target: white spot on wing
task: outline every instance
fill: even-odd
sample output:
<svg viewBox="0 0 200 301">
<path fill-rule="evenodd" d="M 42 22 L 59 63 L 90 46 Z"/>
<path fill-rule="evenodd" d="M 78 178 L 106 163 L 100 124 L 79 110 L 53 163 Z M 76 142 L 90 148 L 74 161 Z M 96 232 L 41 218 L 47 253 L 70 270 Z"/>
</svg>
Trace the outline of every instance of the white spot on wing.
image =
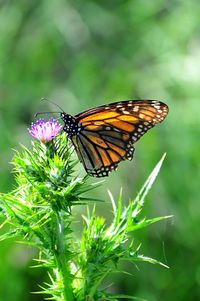
<svg viewBox="0 0 200 301">
<path fill-rule="evenodd" d="M 133 109 L 134 112 L 138 112 L 139 108 L 139 106 L 135 106 Z"/>
</svg>

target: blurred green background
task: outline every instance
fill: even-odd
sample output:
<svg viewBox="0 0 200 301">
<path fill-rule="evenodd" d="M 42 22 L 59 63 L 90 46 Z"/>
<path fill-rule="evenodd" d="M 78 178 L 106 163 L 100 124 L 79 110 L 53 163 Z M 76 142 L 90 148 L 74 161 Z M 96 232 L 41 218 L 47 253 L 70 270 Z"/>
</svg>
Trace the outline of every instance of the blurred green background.
<svg viewBox="0 0 200 301">
<path fill-rule="evenodd" d="M 39 100 L 45 96 L 58 104 L 68 113 L 75 114 L 90 107 L 124 99 L 159 99 L 164 101 L 170 106 L 170 112 L 165 122 L 152 130 L 137 143 L 134 161 L 121 163 L 117 172 L 113 172 L 95 192 L 96 196 L 107 200 L 105 205 L 98 205 L 98 214 L 104 214 L 106 205 L 108 215 L 111 210 L 107 190 L 110 189 L 116 198 L 122 186 L 125 200 L 134 197 L 152 169 L 164 152 L 168 153 L 161 171 L 147 199 L 145 215 L 149 217 L 172 214 L 174 218 L 169 221 L 155 225 L 137 233 L 136 241 L 143 241 L 141 250 L 144 254 L 160 260 L 169 265 L 170 269 L 148 264 L 139 264 L 137 269 L 134 265 L 123 268 L 134 276 L 123 274 L 113 275 L 113 285 L 111 290 L 116 293 L 124 293 L 154 301 L 160 300 L 171 301 L 200 300 L 200 211 L 199 188 L 200 170 L 199 166 L 200 144 L 200 118 L 199 114 L 200 82 L 200 9 L 199 1 L 175 0 L 170 1 L 128 0 L 77 0 L 5 1 L 1 0 L 0 6 L 0 192 L 7 192 L 12 189 L 14 182 L 10 164 L 13 154 L 13 148 L 20 150 L 20 143 L 30 146 L 30 138 L 27 133 L 27 129 L 34 117 L 34 113 L 40 111 L 54 111 L 58 109 L 49 103 L 43 103 Z M 0 300 L 9 301 L 21 301 L 44 300 L 44 296 L 29 293 L 39 289 L 37 285 L 46 280 L 46 271 L 30 268 L 34 263 L 32 258 L 37 255 L 35 250 L 20 245 L 12 241 L 0 242 Z"/>
</svg>

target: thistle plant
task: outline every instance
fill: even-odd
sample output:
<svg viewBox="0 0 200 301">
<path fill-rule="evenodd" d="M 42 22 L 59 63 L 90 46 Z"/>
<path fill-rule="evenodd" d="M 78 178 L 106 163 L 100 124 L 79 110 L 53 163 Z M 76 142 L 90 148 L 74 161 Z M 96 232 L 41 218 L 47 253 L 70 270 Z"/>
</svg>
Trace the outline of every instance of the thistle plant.
<svg viewBox="0 0 200 301">
<path fill-rule="evenodd" d="M 36 265 L 47 269 L 49 276 L 49 283 L 40 284 L 40 293 L 45 294 L 45 298 L 50 300 L 69 301 L 118 300 L 122 298 L 131 299 L 138 299 L 132 296 L 110 294 L 106 288 L 102 289 L 105 278 L 109 279 L 109 275 L 115 271 L 119 271 L 119 261 L 124 260 L 132 262 L 145 261 L 155 264 L 166 265 L 141 253 L 141 245 L 135 245 L 133 241 L 133 232 L 154 223 L 169 217 L 169 216 L 147 219 L 142 216 L 142 210 L 145 203 L 145 198 L 151 187 L 161 167 L 164 157 L 160 160 L 139 192 L 125 207 L 123 203 L 121 191 L 116 202 L 110 192 L 113 216 L 108 226 L 105 218 L 96 214 L 95 207 L 91 210 L 87 209 L 87 215 L 83 217 L 82 235 L 80 240 L 76 239 L 71 227 L 74 220 L 72 209 L 76 206 L 85 205 L 97 201 L 92 197 L 87 197 L 84 193 L 90 194 L 91 190 L 95 188 L 96 184 L 91 184 L 88 175 L 82 178 L 78 176 L 76 171 L 77 161 L 73 156 L 73 150 L 65 134 L 61 132 L 61 125 L 52 118 L 47 122 L 40 118 L 28 131 L 33 138 L 31 151 L 23 146 L 21 152 L 16 152 L 13 159 L 16 187 L 9 194 L 0 194 L 0 212 L 3 217 L 1 228 L 6 227 L 0 236 L 0 240 L 16 237 L 18 241 L 37 247 L 39 252 Z"/>
</svg>

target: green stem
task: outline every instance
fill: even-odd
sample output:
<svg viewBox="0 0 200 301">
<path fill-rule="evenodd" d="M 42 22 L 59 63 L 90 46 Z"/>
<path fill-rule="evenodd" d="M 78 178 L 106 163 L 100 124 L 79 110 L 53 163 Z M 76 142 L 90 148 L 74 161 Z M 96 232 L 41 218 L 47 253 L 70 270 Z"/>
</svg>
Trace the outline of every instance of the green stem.
<svg viewBox="0 0 200 301">
<path fill-rule="evenodd" d="M 93 285 L 91 283 L 91 288 L 89 294 L 90 297 L 92 298 L 95 294 L 96 293 L 98 288 L 103 281 L 103 280 L 111 271 L 110 269 L 106 272 L 100 277 L 96 281 Z"/>
<path fill-rule="evenodd" d="M 72 276 L 70 272 L 69 265 L 67 261 L 67 252 L 65 244 L 64 225 L 63 220 L 62 213 L 57 211 L 56 214 L 56 227 L 55 231 L 56 239 L 55 251 L 55 255 L 57 262 L 59 271 L 62 279 L 63 285 L 63 292 L 64 300 L 62 301 L 73 301 L 74 299 L 72 288 Z"/>
</svg>

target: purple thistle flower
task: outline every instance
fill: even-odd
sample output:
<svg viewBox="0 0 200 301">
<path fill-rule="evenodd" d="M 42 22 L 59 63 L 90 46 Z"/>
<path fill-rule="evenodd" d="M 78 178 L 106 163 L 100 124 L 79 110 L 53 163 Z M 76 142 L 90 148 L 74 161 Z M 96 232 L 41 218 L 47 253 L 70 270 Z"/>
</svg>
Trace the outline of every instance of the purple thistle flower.
<svg viewBox="0 0 200 301">
<path fill-rule="evenodd" d="M 48 142 L 52 140 L 58 134 L 62 127 L 58 122 L 51 118 L 47 121 L 46 121 L 43 119 L 41 119 L 37 120 L 35 124 L 33 123 L 32 122 L 31 127 L 32 128 L 28 129 L 30 135 L 35 138 L 44 143 Z"/>
</svg>

